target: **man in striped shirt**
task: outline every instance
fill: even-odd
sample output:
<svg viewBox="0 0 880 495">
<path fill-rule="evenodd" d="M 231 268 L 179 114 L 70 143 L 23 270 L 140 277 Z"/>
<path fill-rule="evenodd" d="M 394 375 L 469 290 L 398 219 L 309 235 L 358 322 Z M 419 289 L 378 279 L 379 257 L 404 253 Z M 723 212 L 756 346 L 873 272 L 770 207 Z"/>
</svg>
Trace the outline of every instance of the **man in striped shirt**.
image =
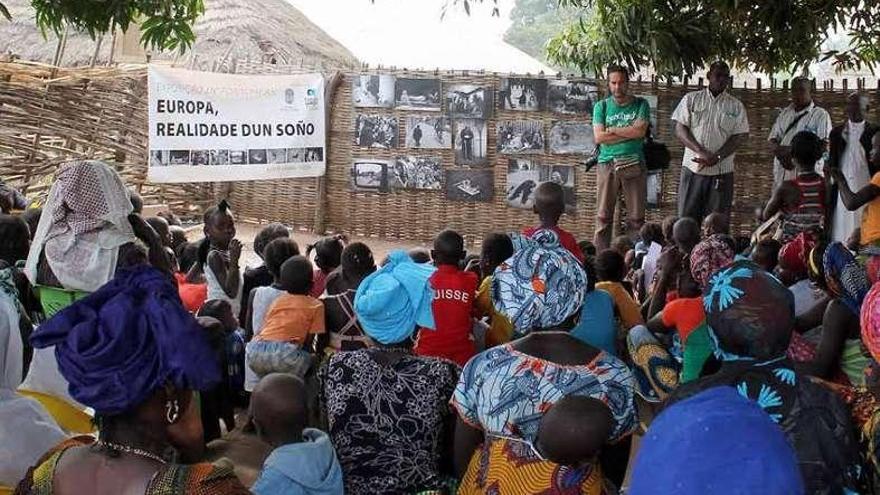
<svg viewBox="0 0 880 495">
<path fill-rule="evenodd" d="M 733 199 L 735 152 L 748 136 L 749 126 L 745 108 L 741 102 L 726 91 L 730 80 L 730 70 L 727 64 L 719 61 L 712 64 L 708 74 L 709 88 L 686 94 L 674 112 L 672 118 L 675 123 L 675 134 L 685 147 L 678 202 L 678 214 L 682 217 L 691 217 L 700 223 L 711 211 L 729 214 Z"/>
</svg>

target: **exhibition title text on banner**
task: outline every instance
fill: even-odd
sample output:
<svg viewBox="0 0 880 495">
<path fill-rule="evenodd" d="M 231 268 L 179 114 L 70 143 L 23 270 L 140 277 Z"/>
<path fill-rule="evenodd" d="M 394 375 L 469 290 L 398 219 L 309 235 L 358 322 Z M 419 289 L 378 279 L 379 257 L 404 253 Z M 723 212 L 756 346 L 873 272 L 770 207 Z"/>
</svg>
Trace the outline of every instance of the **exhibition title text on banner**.
<svg viewBox="0 0 880 495">
<path fill-rule="evenodd" d="M 150 162 L 148 180 L 161 183 L 253 180 L 323 176 L 326 170 L 324 88 L 324 80 L 322 74 L 290 75 L 235 75 L 192 71 L 154 66 L 150 66 L 148 73 L 149 127 Z"/>
</svg>

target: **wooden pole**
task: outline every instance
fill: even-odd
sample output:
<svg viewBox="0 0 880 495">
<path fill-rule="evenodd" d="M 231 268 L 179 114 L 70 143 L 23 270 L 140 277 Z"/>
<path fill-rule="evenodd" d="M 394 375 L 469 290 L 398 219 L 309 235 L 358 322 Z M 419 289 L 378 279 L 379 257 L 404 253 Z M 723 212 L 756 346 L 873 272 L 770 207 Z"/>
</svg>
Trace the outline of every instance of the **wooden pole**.
<svg viewBox="0 0 880 495">
<path fill-rule="evenodd" d="M 103 34 L 98 37 L 93 55 L 90 62 L 90 67 L 93 68 L 95 67 L 97 59 L 99 55 L 102 44 L 104 38 Z"/>
<path fill-rule="evenodd" d="M 325 146 L 324 151 L 325 171 L 324 175 L 316 178 L 316 206 L 314 222 L 314 230 L 316 234 L 323 235 L 326 231 L 326 205 L 327 201 L 326 176 L 330 163 L 329 164 L 330 149 L 329 130 L 331 121 L 332 105 L 335 100 L 335 94 L 343 79 L 343 74 L 337 70 L 329 79 L 325 80 L 324 96 L 325 112 Z"/>
</svg>

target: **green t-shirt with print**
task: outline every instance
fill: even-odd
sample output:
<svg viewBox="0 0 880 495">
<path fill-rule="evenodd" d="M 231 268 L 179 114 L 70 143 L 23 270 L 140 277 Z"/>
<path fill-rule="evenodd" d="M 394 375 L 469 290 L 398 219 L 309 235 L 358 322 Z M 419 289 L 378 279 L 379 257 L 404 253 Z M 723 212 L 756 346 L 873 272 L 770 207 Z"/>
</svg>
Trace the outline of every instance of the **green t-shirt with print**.
<svg viewBox="0 0 880 495">
<path fill-rule="evenodd" d="M 601 124 L 607 129 L 629 127 L 639 120 L 650 122 L 650 108 L 648 103 L 644 98 L 636 97 L 626 105 L 620 106 L 612 96 L 594 105 L 593 118 L 593 125 Z M 614 144 L 601 144 L 598 161 L 602 163 L 630 156 L 635 156 L 643 160 L 644 156 L 643 146 L 644 138 L 639 138 L 622 141 Z"/>
</svg>

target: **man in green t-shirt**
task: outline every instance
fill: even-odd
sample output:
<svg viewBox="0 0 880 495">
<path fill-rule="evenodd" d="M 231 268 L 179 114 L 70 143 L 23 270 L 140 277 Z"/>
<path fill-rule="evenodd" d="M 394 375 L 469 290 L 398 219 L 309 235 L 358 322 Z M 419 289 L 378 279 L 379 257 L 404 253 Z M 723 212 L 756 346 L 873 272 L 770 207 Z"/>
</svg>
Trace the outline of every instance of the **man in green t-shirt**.
<svg viewBox="0 0 880 495">
<path fill-rule="evenodd" d="M 612 226 L 618 191 L 622 189 L 628 214 L 627 234 L 632 236 L 638 232 L 644 222 L 647 191 L 643 144 L 650 120 L 650 107 L 646 100 L 629 94 L 629 74 L 626 68 L 612 65 L 608 70 L 608 89 L 612 96 L 594 105 L 593 128 L 596 142 L 600 147 L 597 171 L 597 219 L 594 240 L 597 250 L 601 251 L 609 247 L 612 233 Z"/>
</svg>

